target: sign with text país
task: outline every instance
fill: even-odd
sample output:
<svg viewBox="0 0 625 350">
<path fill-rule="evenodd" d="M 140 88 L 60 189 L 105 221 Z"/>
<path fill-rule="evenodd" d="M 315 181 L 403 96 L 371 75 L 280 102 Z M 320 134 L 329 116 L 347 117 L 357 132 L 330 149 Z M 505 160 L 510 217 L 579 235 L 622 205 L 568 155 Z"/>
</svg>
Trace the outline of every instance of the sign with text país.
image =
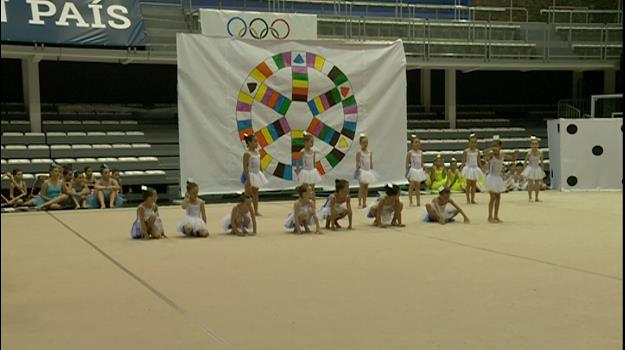
<svg viewBox="0 0 625 350">
<path fill-rule="evenodd" d="M 140 9 L 139 0 L 54 0 L 0 0 L 1 8 L 1 39 L 3 43 L 44 43 L 76 46 L 80 45 L 95 46 L 128 47 L 145 46 L 145 37 L 143 19 Z"/>
</svg>

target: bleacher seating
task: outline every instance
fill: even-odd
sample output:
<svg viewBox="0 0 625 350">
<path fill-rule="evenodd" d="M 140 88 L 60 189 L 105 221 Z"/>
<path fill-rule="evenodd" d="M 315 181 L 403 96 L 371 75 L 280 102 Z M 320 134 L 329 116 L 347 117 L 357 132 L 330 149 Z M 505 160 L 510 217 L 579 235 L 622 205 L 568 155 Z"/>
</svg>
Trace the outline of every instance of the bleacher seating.
<svg viewBox="0 0 625 350">
<path fill-rule="evenodd" d="M 83 105 L 76 105 L 73 111 L 71 106 L 62 107 L 67 110 L 61 113 L 53 111 L 58 107 L 46 106 L 47 111 L 43 113 L 42 125 L 44 133 L 29 133 L 30 125 L 27 120 L 10 118 L 25 118 L 25 114 L 15 110 L 13 114 L 2 113 L 2 173 L 18 168 L 24 172 L 26 182 L 29 187 L 38 175 L 46 175 L 50 164 L 54 162 L 63 165 L 68 164 L 77 171 L 89 166 L 96 171 L 104 163 L 111 167 L 120 170 L 124 185 L 129 186 L 140 184 L 170 186 L 176 187 L 179 182 L 179 166 L 177 129 L 171 127 L 172 118 L 175 124 L 176 115 L 170 113 L 165 120 L 161 112 L 155 119 L 161 121 L 168 127 L 153 123 L 149 112 L 137 113 L 101 111 L 91 110 Z M 2 180 L 2 189 L 8 188 L 9 184 L 8 180 Z M 166 192 L 176 192 L 168 188 Z"/>
</svg>

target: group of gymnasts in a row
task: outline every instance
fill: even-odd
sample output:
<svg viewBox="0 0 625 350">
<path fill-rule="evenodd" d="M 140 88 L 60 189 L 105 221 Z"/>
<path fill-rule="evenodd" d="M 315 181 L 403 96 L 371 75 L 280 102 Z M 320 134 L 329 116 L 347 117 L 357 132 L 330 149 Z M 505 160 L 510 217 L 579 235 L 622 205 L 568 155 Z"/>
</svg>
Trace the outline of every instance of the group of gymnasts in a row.
<svg viewBox="0 0 625 350">
<path fill-rule="evenodd" d="M 447 178 L 449 182 L 436 188 L 438 195 L 425 205 L 424 221 L 445 224 L 454 221 L 457 215 L 462 215 L 465 223 L 471 222 L 467 215 L 451 197 L 451 188 L 459 178 L 466 180 L 466 196 L 468 204 L 475 204 L 476 184 L 482 177 L 486 177 L 482 190 L 490 193 L 488 223 L 501 223 L 499 216 L 501 194 L 507 190 L 501 175 L 504 160 L 517 160 L 519 151 L 515 151 L 513 155 L 506 155 L 501 151 L 502 143 L 498 135 L 494 135 L 490 147 L 482 152 L 478 149 L 476 134 L 470 134 L 468 147 L 464 152 L 460 169 Z M 342 227 L 339 221 L 347 217 L 348 222 L 347 229 L 352 229 L 352 213 L 349 182 L 343 179 L 335 179 L 335 189 L 317 212 L 316 205 L 315 185 L 321 181 L 321 176 L 315 166 L 314 137 L 306 133 L 299 163 L 295 170 L 300 185 L 296 189 L 298 196 L 284 226 L 295 233 L 310 232 L 313 225 L 316 233 L 320 234 L 321 223 L 325 223 L 325 228 L 333 231 Z M 254 235 L 258 232 L 256 218 L 259 214 L 259 190 L 268 182 L 261 168 L 257 139 L 252 135 L 243 135 L 247 148 L 243 156 L 243 171 L 241 180 L 246 192 L 240 195 L 240 200 L 222 220 L 223 229 L 227 232 L 238 235 Z M 359 138 L 360 148 L 356 155 L 356 168 L 353 177 L 359 181 L 358 208 L 366 208 L 367 217 L 373 219 L 373 225 L 381 227 L 392 226 L 403 227 L 402 218 L 403 205 L 400 200 L 400 187 L 389 183 L 372 204 L 367 206 L 368 185 L 378 180 L 373 168 L 373 154 L 368 148 L 368 137 L 362 133 Z M 199 186 L 192 180 L 188 180 L 182 207 L 187 213 L 177 227 L 178 231 L 187 236 L 208 237 L 208 233 L 204 203 L 198 196 Z M 159 238 L 165 235 L 156 205 L 157 194 L 153 189 L 143 188 L 144 202 L 139 205 L 131 233 L 132 238 Z M 420 207 L 420 185 L 429 178 L 424 169 L 420 139 L 413 135 L 410 149 L 406 156 L 406 177 L 409 181 L 409 205 L 414 207 L 413 196 L 416 200 L 416 205 Z M 537 200 L 541 182 L 545 175 L 543 168 L 543 156 L 537 138 L 532 137 L 531 148 L 526 157 L 523 175 L 529 179 L 530 199 L 531 191 L 535 191 Z M 485 176 L 479 165 L 482 157 L 488 164 L 488 172 Z"/>
<path fill-rule="evenodd" d="M 2 207 L 15 207 L 43 209 L 113 208 L 122 206 L 124 202 L 122 179 L 118 170 L 109 168 L 105 163 L 101 165 L 99 179 L 89 166 L 85 167 L 83 172 L 73 170 L 70 166 L 51 163 L 47 175 L 38 175 L 29 191 L 20 169 L 15 169 L 2 175 L 10 181 L 8 197 L 2 196 Z"/>
</svg>

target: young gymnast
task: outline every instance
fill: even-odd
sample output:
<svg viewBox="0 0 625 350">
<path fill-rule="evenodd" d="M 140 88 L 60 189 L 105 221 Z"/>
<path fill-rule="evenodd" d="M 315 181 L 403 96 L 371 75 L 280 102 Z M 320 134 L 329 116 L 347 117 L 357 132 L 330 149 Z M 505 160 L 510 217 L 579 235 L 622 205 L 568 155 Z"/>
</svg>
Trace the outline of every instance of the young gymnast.
<svg viewBox="0 0 625 350">
<path fill-rule="evenodd" d="M 25 204 L 29 205 L 35 204 L 37 210 L 44 209 L 62 209 L 68 197 L 62 193 L 63 188 L 62 185 L 63 182 L 61 178 L 60 167 L 53 163 L 50 167 L 48 179 L 43 182 L 38 195 Z"/>
<path fill-rule="evenodd" d="M 377 177 L 373 170 L 372 153 L 368 149 L 368 137 L 364 134 L 360 133 L 359 141 L 361 148 L 356 155 L 356 170 L 354 174 L 354 178 L 359 181 L 358 208 L 365 208 L 368 192 L 368 185 L 376 181 Z"/>
<path fill-rule="evenodd" d="M 416 195 L 417 206 L 420 206 L 420 184 L 428 178 L 423 168 L 422 154 L 420 140 L 416 135 L 412 135 L 411 146 L 411 150 L 408 151 L 405 163 L 407 172 L 406 177 L 409 181 L 409 205 L 413 207 L 413 201 L 412 197 L 414 192 Z"/>
<path fill-rule="evenodd" d="M 116 200 L 121 204 L 117 206 L 122 206 L 125 201 L 125 198 L 123 192 L 123 184 L 122 180 L 121 173 L 118 169 L 112 168 L 111 171 L 111 176 L 117 183 L 119 188 L 117 194 L 118 199 Z"/>
<path fill-rule="evenodd" d="M 532 190 L 535 194 L 535 201 L 540 202 L 539 198 L 539 193 L 541 189 L 541 182 L 546 175 L 543 169 L 543 154 L 539 147 L 539 139 L 534 136 L 531 137 L 530 145 L 531 149 L 526 155 L 524 165 L 525 167 L 521 174 L 528 182 L 527 188 L 530 203 L 532 200 Z"/>
<path fill-rule="evenodd" d="M 304 232 L 308 233 L 311 232 L 309 228 L 310 225 L 315 224 L 316 227 L 315 234 L 321 234 L 318 216 L 316 213 L 315 205 L 312 199 L 314 194 L 307 185 L 301 185 L 296 188 L 299 198 L 293 205 L 293 211 L 289 213 L 285 226 L 288 229 L 293 229 L 295 234 L 302 234 L 301 228 L 304 227 Z"/>
<path fill-rule="evenodd" d="M 205 204 L 203 200 L 198 197 L 199 187 L 192 179 L 188 179 L 186 183 L 186 192 L 185 197 L 181 205 L 182 209 L 186 210 L 186 214 L 178 226 L 178 231 L 187 236 L 192 237 L 205 237 L 209 236 L 209 232 L 207 228 L 205 208 Z"/>
<path fill-rule="evenodd" d="M 74 191 L 78 196 L 82 208 L 87 208 L 87 200 L 91 191 L 87 185 L 86 181 L 84 177 L 84 173 L 77 171 L 74 174 L 71 186 Z"/>
<path fill-rule="evenodd" d="M 72 170 L 65 168 L 63 171 L 63 193 L 67 196 L 66 207 L 69 207 L 73 205 L 74 209 L 80 209 L 81 206 L 79 200 L 80 197 L 73 187 L 74 174 L 73 174 Z"/>
<path fill-rule="evenodd" d="M 458 164 L 456 158 L 452 158 L 450 162 L 450 168 L 448 172 L 447 182 L 445 186 L 449 188 L 453 192 L 465 192 L 466 182 L 464 178 L 462 177 L 458 168 Z"/>
<path fill-rule="evenodd" d="M 438 196 L 432 199 L 431 203 L 425 205 L 426 213 L 424 219 L 425 222 L 431 222 L 438 223 L 443 225 L 450 222 L 453 222 L 456 215 L 461 214 L 464 219 L 464 223 L 471 223 L 468 217 L 464 212 L 451 198 L 451 190 L 447 187 L 440 187 L 438 190 Z M 447 204 L 449 204 L 454 208 L 447 208 Z"/>
<path fill-rule="evenodd" d="M 91 167 L 88 166 L 84 168 L 84 174 L 85 182 L 87 186 L 90 190 L 94 190 L 93 189 L 97 180 L 96 176 L 93 172 Z"/>
<path fill-rule="evenodd" d="M 252 200 L 255 215 L 261 215 L 258 211 L 259 193 L 259 189 L 263 186 L 268 183 L 268 181 L 263 173 L 261 169 L 260 155 L 257 150 L 258 146 L 258 142 L 255 136 L 245 134 L 244 138 L 247 148 L 243 156 L 243 172 L 241 180 L 245 187 L 245 193 L 249 195 Z"/>
<path fill-rule="evenodd" d="M 315 185 L 322 180 L 320 173 L 315 167 L 316 161 L 315 156 L 315 152 L 313 148 L 314 144 L 314 139 L 313 135 L 306 132 L 304 132 L 304 147 L 300 152 L 300 160 L 296 165 L 296 177 L 300 185 L 305 185 L 310 188 L 311 192 L 313 192 L 313 202 L 315 199 Z"/>
<path fill-rule="evenodd" d="M 445 166 L 443 156 L 439 153 L 436 157 L 430 170 L 430 174 L 426 180 L 426 187 L 430 189 L 431 192 L 433 192 L 438 188 L 445 185 L 447 182 L 449 174 Z"/>
<path fill-rule="evenodd" d="M 489 164 L 489 171 L 484 184 L 483 189 L 489 192 L 490 196 L 489 205 L 489 212 L 488 221 L 491 223 L 500 223 L 502 222 L 499 217 L 499 210 L 501 197 L 501 193 L 507 191 L 501 174 L 504 160 L 516 160 L 518 153 L 518 149 L 513 156 L 504 155 L 501 151 L 502 143 L 498 135 L 495 135 L 490 148 L 485 151 L 485 157 Z"/>
<path fill-rule="evenodd" d="M 404 227 L 401 214 L 403 206 L 399 198 L 400 192 L 399 186 L 387 184 L 384 189 L 384 193 L 379 197 L 377 198 L 375 203 L 369 207 L 367 218 L 374 218 L 374 226 L 386 227 L 390 224 L 392 226 Z"/>
<path fill-rule="evenodd" d="M 118 196 L 118 192 L 120 187 L 116 180 L 112 178 L 110 169 L 106 164 L 102 164 L 100 170 L 101 174 L 101 178 L 97 180 L 94 186 L 94 191 L 88 199 L 88 204 L 90 208 L 97 208 L 99 203 L 99 209 L 105 209 L 108 202 L 110 208 L 121 207 L 123 204 L 123 199 Z"/>
<path fill-rule="evenodd" d="M 154 189 L 141 186 L 143 202 L 137 207 L 137 215 L 131 229 L 131 237 L 134 239 L 154 239 L 167 238 L 164 231 L 163 225 L 158 213 L 158 208 L 156 203 L 157 199 L 157 193 Z"/>
<path fill-rule="evenodd" d="M 14 168 L 12 172 L 8 172 L 4 175 L 11 181 L 9 188 L 9 197 L 6 202 L 1 205 L 4 206 L 11 206 L 15 207 L 24 204 L 25 201 L 28 194 L 28 192 L 25 181 L 23 179 L 23 174 L 21 170 Z"/>
<path fill-rule="evenodd" d="M 348 229 L 352 230 L 352 213 L 349 190 L 349 182 L 345 180 L 337 180 L 335 182 L 335 192 L 330 195 L 324 204 L 320 209 L 320 218 L 325 221 L 325 228 L 334 231 L 342 226 L 337 221 L 347 216 L 349 224 Z"/>
<path fill-rule="evenodd" d="M 469 139 L 469 147 L 463 151 L 463 158 L 460 171 L 463 178 L 465 178 L 467 184 L 465 193 L 466 193 L 467 204 L 478 204 L 475 200 L 475 195 L 477 188 L 477 181 L 484 177 L 484 174 L 480 168 L 480 152 L 477 146 L 477 138 L 475 134 L 470 134 Z"/>
<path fill-rule="evenodd" d="M 232 208 L 231 213 L 222 219 L 222 223 L 227 233 L 228 232 L 239 236 L 252 235 L 257 235 L 257 227 L 256 218 L 251 197 L 247 194 L 242 194 L 239 199 L 239 203 Z"/>
</svg>

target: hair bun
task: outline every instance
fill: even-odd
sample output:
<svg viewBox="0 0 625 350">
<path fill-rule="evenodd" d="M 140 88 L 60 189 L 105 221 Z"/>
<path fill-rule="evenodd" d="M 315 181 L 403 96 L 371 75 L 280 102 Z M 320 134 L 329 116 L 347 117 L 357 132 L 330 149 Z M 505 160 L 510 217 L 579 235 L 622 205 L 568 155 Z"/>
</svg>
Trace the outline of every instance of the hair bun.
<svg viewBox="0 0 625 350">
<path fill-rule="evenodd" d="M 149 188 L 145 185 L 141 185 L 141 190 L 143 191 L 147 191 L 148 189 Z"/>
<path fill-rule="evenodd" d="M 476 135 L 475 133 L 471 133 L 469 136 L 469 138 L 473 138 L 477 136 Z"/>
<path fill-rule="evenodd" d="M 454 157 L 452 157 L 451 160 L 453 162 L 458 160 Z"/>
</svg>

